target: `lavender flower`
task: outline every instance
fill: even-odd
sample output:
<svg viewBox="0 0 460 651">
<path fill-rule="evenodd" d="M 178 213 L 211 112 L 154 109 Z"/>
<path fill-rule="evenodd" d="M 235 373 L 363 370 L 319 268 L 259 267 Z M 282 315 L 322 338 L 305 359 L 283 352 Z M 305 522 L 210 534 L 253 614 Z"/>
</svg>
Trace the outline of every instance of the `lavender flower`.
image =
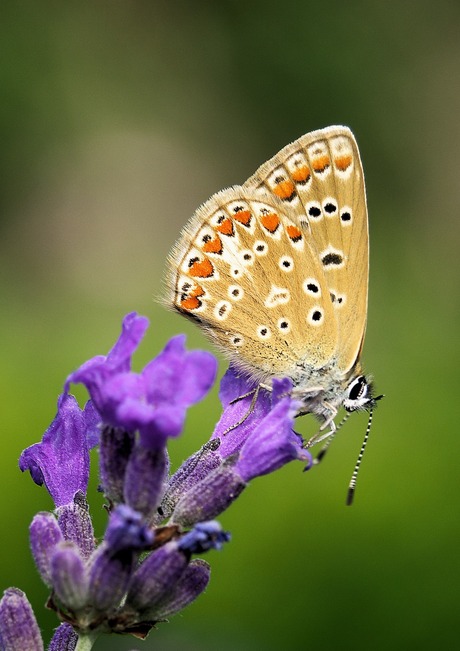
<svg viewBox="0 0 460 651">
<path fill-rule="evenodd" d="M 296 459 L 307 463 L 307 469 L 311 464 L 311 455 L 302 446 L 302 438 L 292 430 L 299 403 L 290 397 L 291 382 L 288 378 L 274 381 L 272 392 L 260 391 L 251 413 L 251 391 L 255 389 L 231 367 L 222 380 L 220 396 L 224 410 L 210 441 L 198 454 L 187 460 L 171 479 L 166 489 L 158 518 L 167 516 L 174 522 L 188 527 L 201 520 L 213 519 L 229 506 L 245 488 L 251 479 L 274 471 L 289 462 Z M 232 423 L 244 421 L 234 429 Z M 238 396 L 247 396 L 239 401 Z"/>
<path fill-rule="evenodd" d="M 192 556 L 220 548 L 230 537 L 213 518 L 226 509 L 255 477 L 272 472 L 294 458 L 310 464 L 311 457 L 302 447 L 302 440 L 292 429 L 298 403 L 290 397 L 290 380 L 274 381 L 272 391 L 260 391 L 254 404 L 250 394 L 255 388 L 231 368 L 223 378 L 220 395 L 224 411 L 209 441 L 170 477 L 166 442 L 182 433 L 187 409 L 204 397 L 216 378 L 216 360 L 207 352 L 185 350 L 183 335 L 171 339 L 162 352 L 139 373 L 131 371 L 131 359 L 147 328 L 148 320 L 133 313 L 124 318 L 121 335 L 107 356 L 96 356 L 69 375 L 58 403 L 58 413 L 40 442 L 22 452 L 19 468 L 29 470 L 35 483 L 45 486 L 56 504 L 56 513 L 41 512 L 34 517 L 30 529 L 31 550 L 39 573 L 51 592 L 49 603 L 63 623 L 57 629 L 49 647 L 53 651 L 71 650 L 84 637 L 87 649 L 101 632 L 131 633 L 144 638 L 154 625 L 189 605 L 206 587 L 210 575 L 209 564 Z M 16 622 L 28 620 L 24 629 L 32 651 L 43 647 L 30 606 L 22 593 L 11 588 L 0 606 L 0 634 L 18 648 L 14 637 Z M 89 474 L 89 450 L 97 444 L 99 448 L 101 488 L 108 502 L 109 520 L 103 540 L 97 546 L 86 497 Z M 79 381 L 86 386 L 91 399 L 82 410 L 69 392 L 70 384 Z"/>
<path fill-rule="evenodd" d="M 179 335 L 170 340 L 163 352 L 148 364 L 140 374 L 130 372 L 130 357 L 143 336 L 147 325 L 147 320 L 132 313 L 125 317 L 121 337 L 106 357 L 98 356 L 87 362 L 67 378 L 66 391 L 72 382 L 80 382 L 85 385 L 104 423 L 113 427 L 132 432 L 138 430 L 143 447 L 154 450 L 163 447 L 168 437 L 176 437 L 181 433 L 185 418 L 186 409 L 203 398 L 214 383 L 216 372 L 216 361 L 211 354 L 201 351 L 185 352 L 185 336 Z"/>
</svg>

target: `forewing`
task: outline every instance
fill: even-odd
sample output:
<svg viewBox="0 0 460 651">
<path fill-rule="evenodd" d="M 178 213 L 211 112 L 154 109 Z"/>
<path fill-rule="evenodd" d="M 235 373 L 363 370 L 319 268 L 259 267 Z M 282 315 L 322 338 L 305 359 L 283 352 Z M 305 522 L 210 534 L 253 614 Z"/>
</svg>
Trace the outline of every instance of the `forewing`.
<svg viewBox="0 0 460 651">
<path fill-rule="evenodd" d="M 368 272 L 368 225 L 364 178 L 358 149 L 354 136 L 347 127 L 335 126 L 306 134 L 280 151 L 277 155 L 259 168 L 243 187 L 263 193 L 270 192 L 280 200 L 292 219 L 302 228 L 309 228 L 312 253 L 323 269 L 334 308 L 338 334 L 337 367 L 346 374 L 353 366 L 359 356 L 365 331 L 367 312 Z"/>
</svg>

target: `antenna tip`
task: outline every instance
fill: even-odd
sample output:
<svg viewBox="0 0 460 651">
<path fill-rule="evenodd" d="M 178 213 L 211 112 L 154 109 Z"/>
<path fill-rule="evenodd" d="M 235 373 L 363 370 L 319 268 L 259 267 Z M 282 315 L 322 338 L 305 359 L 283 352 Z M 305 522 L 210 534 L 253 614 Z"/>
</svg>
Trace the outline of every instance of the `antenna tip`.
<svg viewBox="0 0 460 651">
<path fill-rule="evenodd" d="M 314 460 L 314 462 L 315 464 L 319 464 L 322 460 L 326 454 L 327 450 L 327 448 L 324 448 L 320 450 L 317 456 Z"/>
<path fill-rule="evenodd" d="M 346 505 L 350 507 L 353 503 L 354 495 L 355 491 L 355 487 L 354 486 L 350 486 L 348 490 L 346 501 Z"/>
</svg>

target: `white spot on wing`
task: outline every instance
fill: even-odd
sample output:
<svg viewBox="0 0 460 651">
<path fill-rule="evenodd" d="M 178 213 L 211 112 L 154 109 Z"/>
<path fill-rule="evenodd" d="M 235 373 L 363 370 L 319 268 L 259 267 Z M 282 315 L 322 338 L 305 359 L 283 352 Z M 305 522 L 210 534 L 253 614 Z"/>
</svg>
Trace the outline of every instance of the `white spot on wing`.
<svg viewBox="0 0 460 651">
<path fill-rule="evenodd" d="M 265 307 L 269 308 L 273 308 L 278 305 L 287 304 L 290 300 L 290 293 L 288 289 L 272 285 L 271 289 L 264 303 Z"/>
<path fill-rule="evenodd" d="M 285 255 L 283 255 L 279 260 L 279 267 L 282 271 L 287 272 L 291 272 L 294 268 L 294 262 L 292 257 Z"/>
</svg>

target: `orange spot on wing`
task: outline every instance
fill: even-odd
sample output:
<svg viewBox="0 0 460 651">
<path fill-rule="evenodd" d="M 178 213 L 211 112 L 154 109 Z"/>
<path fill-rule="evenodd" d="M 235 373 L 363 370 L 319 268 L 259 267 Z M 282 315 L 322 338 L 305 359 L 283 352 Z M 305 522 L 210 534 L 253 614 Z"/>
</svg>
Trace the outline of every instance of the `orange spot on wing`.
<svg viewBox="0 0 460 651">
<path fill-rule="evenodd" d="M 192 290 L 181 300 L 180 305 L 182 309 L 189 310 L 193 310 L 198 308 L 202 305 L 202 301 L 198 299 L 205 294 L 204 289 L 200 285 L 196 285 L 196 287 Z"/>
<path fill-rule="evenodd" d="M 274 233 L 278 227 L 280 222 L 278 215 L 275 213 L 265 214 L 260 216 L 260 221 L 263 227 L 271 233 Z"/>
<path fill-rule="evenodd" d="M 335 165 L 340 171 L 344 171 L 351 165 L 352 161 L 352 156 L 350 155 L 345 155 L 335 158 L 334 161 Z"/>
<path fill-rule="evenodd" d="M 289 238 L 295 242 L 299 241 L 302 237 L 302 234 L 299 228 L 293 225 L 289 225 L 285 228 Z"/>
<path fill-rule="evenodd" d="M 313 168 L 315 172 L 319 172 L 319 173 L 323 172 L 328 168 L 330 164 L 330 158 L 326 154 L 315 159 L 312 163 Z"/>
<path fill-rule="evenodd" d="M 294 183 L 290 180 L 285 180 L 278 183 L 273 189 L 274 194 L 280 198 L 284 200 L 286 199 L 290 199 L 294 196 L 296 192 Z"/>
<path fill-rule="evenodd" d="M 251 218 L 251 212 L 248 210 L 243 210 L 236 212 L 234 215 L 234 219 L 245 226 L 249 226 Z"/>
<path fill-rule="evenodd" d="M 216 228 L 216 230 L 222 234 L 229 236 L 232 236 L 234 233 L 234 228 L 231 219 L 227 218 L 225 218 Z"/>
<path fill-rule="evenodd" d="M 194 277 L 207 278 L 211 277 L 214 272 L 214 268 L 211 262 L 208 258 L 205 258 L 201 261 L 197 261 L 192 264 L 189 271 L 190 276 Z"/>
<path fill-rule="evenodd" d="M 182 300 L 180 304 L 181 308 L 182 308 L 186 310 L 194 310 L 198 308 L 202 305 L 202 303 L 197 297 L 193 297 L 191 296 Z"/>
<path fill-rule="evenodd" d="M 311 175 L 310 169 L 306 166 L 302 166 L 295 169 L 292 173 L 292 177 L 295 182 L 302 184 L 306 183 L 309 179 Z"/>
<path fill-rule="evenodd" d="M 202 250 L 207 253 L 218 253 L 216 254 L 222 253 L 223 248 L 221 239 L 217 236 L 213 239 L 208 241 L 203 244 Z"/>
<path fill-rule="evenodd" d="M 201 286 L 197 284 L 195 288 L 191 291 L 189 295 L 193 297 L 200 297 L 204 295 L 205 293 L 204 289 Z"/>
</svg>

